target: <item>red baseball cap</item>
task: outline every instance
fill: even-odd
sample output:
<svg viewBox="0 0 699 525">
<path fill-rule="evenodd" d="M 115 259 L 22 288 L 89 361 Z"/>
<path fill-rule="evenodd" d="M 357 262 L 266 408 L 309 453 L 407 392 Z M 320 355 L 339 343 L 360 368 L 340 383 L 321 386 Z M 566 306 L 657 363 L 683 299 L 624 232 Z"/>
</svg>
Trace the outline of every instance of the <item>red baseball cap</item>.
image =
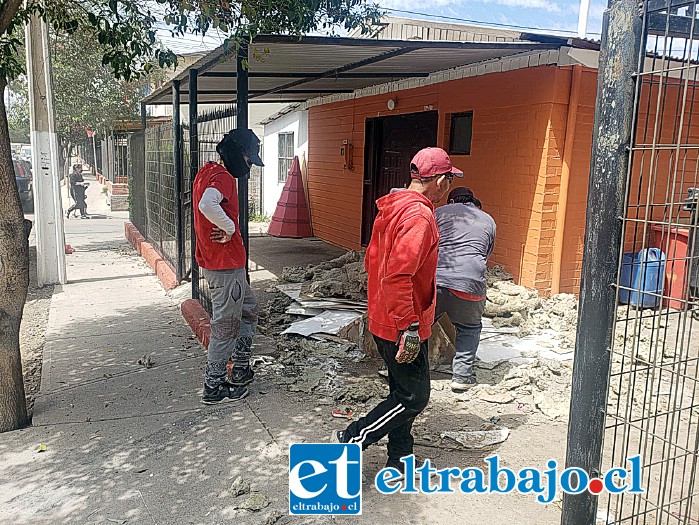
<svg viewBox="0 0 699 525">
<path fill-rule="evenodd" d="M 421 150 L 413 157 L 410 167 L 411 171 L 411 178 L 416 179 L 425 179 L 444 174 L 450 173 L 459 178 L 463 177 L 463 172 L 455 168 L 452 164 L 449 156 L 445 150 L 437 147 L 429 147 Z"/>
</svg>

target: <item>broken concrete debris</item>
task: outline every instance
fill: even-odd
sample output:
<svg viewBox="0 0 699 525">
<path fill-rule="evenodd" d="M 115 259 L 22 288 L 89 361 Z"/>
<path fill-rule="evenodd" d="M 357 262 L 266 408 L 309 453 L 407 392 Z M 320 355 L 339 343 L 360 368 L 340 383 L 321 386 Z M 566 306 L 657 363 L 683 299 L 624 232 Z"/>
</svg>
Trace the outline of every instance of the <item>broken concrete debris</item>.
<svg viewBox="0 0 699 525">
<path fill-rule="evenodd" d="M 234 497 L 240 496 L 249 493 L 251 490 L 251 482 L 245 479 L 240 476 L 238 476 L 233 482 L 231 486 L 230 491 Z"/>
<path fill-rule="evenodd" d="M 350 251 L 340 257 L 330 261 L 322 263 L 316 266 L 300 267 L 287 267 L 282 270 L 281 279 L 290 283 L 302 283 L 304 292 L 313 297 L 344 297 L 352 299 L 366 299 L 367 289 L 367 275 L 364 269 L 364 252 Z"/>
<path fill-rule="evenodd" d="M 570 362 L 563 362 L 552 360 L 538 359 L 532 362 L 513 367 L 508 371 L 504 372 L 507 365 L 500 363 L 492 378 L 488 378 L 493 384 L 482 383 L 486 376 L 478 369 L 477 374 L 480 383 L 465 393 L 458 396 L 461 401 L 471 401 L 476 400 L 499 405 L 516 404 L 530 409 L 521 411 L 528 412 L 537 410 L 550 419 L 555 420 L 566 417 L 569 411 L 570 395 L 570 386 L 572 378 L 572 366 Z M 499 374 L 502 379 L 497 379 Z"/>
<path fill-rule="evenodd" d="M 573 294 L 560 294 L 544 299 L 537 292 L 515 284 L 512 276 L 500 266 L 487 270 L 487 297 L 477 372 L 479 385 L 455 398 L 461 401 L 476 401 L 507 410 L 507 405 L 522 413 L 538 412 L 552 420 L 564 419 L 568 415 L 572 369 L 572 350 L 575 345 L 579 301 Z M 363 253 L 349 252 L 341 257 L 316 266 L 285 269 L 282 276 L 288 283 L 280 286 L 281 291 L 265 312 L 269 320 L 267 333 L 277 335 L 299 319 L 345 310 L 355 312 L 355 318 L 344 328 L 330 334 L 320 327 L 311 337 L 337 343 L 344 339 L 352 342 L 365 356 L 378 357 L 371 338 L 366 330 L 366 316 L 358 316 L 366 309 L 366 273 L 363 266 Z M 331 393 L 334 401 L 352 405 L 367 403 L 386 394 L 383 382 L 363 382 L 341 385 L 334 384 L 337 360 L 327 356 L 327 349 L 308 339 L 311 349 L 294 352 L 285 374 L 291 391 L 316 392 L 331 384 L 338 388 Z M 657 316 L 644 320 L 642 313 L 625 306 L 619 308 L 613 369 L 620 370 L 621 353 L 642 367 L 675 357 L 672 345 L 665 345 Z M 439 323 L 430 340 L 430 369 L 447 371 L 453 355 L 453 327 L 450 322 Z M 317 354 L 326 355 L 326 368 L 305 363 L 306 379 L 297 378 L 300 359 Z M 628 386 L 621 385 L 610 392 L 610 403 L 629 393 Z M 643 400 L 643 394 L 637 391 L 631 398 Z M 660 405 L 667 402 L 666 395 Z"/>
<path fill-rule="evenodd" d="M 487 430 L 457 431 L 449 431 L 441 433 L 440 437 L 443 439 L 448 439 L 453 441 L 468 449 L 480 449 L 499 444 L 505 441 L 509 437 L 510 431 L 508 428 L 499 428 L 501 429 Z"/>
<path fill-rule="evenodd" d="M 380 380 L 365 381 L 352 383 L 338 390 L 334 396 L 335 401 L 350 405 L 367 403 L 373 399 L 380 399 L 385 398 L 388 393 L 388 389 L 386 383 Z"/>
<path fill-rule="evenodd" d="M 265 508 L 270 505 L 270 501 L 268 497 L 261 493 L 257 492 L 253 492 L 246 498 L 240 502 L 236 502 L 233 506 L 234 509 L 247 510 L 255 512 L 259 511 Z"/>
</svg>

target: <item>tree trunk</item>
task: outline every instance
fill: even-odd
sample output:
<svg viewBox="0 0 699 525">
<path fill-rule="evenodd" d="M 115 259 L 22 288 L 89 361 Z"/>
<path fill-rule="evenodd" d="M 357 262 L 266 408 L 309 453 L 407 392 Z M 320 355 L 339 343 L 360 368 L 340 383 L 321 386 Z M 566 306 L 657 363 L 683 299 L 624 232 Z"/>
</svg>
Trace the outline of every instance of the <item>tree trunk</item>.
<svg viewBox="0 0 699 525">
<path fill-rule="evenodd" d="M 7 80 L 0 75 L 0 107 L 0 432 L 18 429 L 28 424 L 19 340 L 20 325 L 29 283 L 29 249 L 24 227 L 24 218 L 15 179 L 10 147 L 10 139 L 4 97 Z"/>
</svg>

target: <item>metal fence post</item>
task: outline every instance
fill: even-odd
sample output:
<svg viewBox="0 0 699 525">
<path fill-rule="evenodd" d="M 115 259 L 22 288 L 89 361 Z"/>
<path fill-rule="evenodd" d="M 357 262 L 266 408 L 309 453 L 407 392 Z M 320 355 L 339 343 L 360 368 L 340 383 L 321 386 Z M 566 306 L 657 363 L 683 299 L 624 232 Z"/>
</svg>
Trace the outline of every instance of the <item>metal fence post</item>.
<svg viewBox="0 0 699 525">
<path fill-rule="evenodd" d="M 237 79 L 236 123 L 237 129 L 248 129 L 248 40 L 245 36 L 241 42 L 237 52 Z M 248 176 L 237 178 L 238 187 L 239 209 L 239 223 L 242 238 L 246 253 L 246 263 L 245 267 L 247 273 L 249 266 L 249 214 L 248 191 Z"/>
<path fill-rule="evenodd" d="M 642 33 L 642 22 L 638 0 L 610 0 L 604 15 L 592 151 L 579 314 L 573 372 L 566 466 L 582 468 L 593 478 L 600 476 L 612 344 L 617 295 L 615 285 L 619 266 L 622 227 L 630 144 L 634 127 L 635 73 L 638 64 Z M 564 494 L 562 525 L 595 525 L 598 497 L 587 491 L 576 495 Z"/>
<path fill-rule="evenodd" d="M 180 96 L 180 80 L 173 80 L 172 85 L 173 107 L 173 145 L 174 179 L 174 194 L 175 210 L 177 257 L 176 276 L 178 283 L 182 280 L 184 273 L 184 268 L 185 264 L 184 259 L 185 254 L 184 241 L 184 226 L 183 222 L 182 197 L 183 168 L 182 163 L 182 138 Z"/>
<path fill-rule="evenodd" d="M 189 74 L 189 131 L 190 135 L 189 139 L 190 157 L 190 189 L 192 197 L 192 208 L 194 206 L 193 186 L 199 166 L 199 145 L 197 128 L 198 106 L 198 94 L 197 89 L 198 69 L 190 69 Z M 192 299 L 199 299 L 199 271 L 195 256 L 196 250 L 196 238 L 194 226 L 194 210 L 192 209 L 191 218 L 191 253 Z"/>
</svg>

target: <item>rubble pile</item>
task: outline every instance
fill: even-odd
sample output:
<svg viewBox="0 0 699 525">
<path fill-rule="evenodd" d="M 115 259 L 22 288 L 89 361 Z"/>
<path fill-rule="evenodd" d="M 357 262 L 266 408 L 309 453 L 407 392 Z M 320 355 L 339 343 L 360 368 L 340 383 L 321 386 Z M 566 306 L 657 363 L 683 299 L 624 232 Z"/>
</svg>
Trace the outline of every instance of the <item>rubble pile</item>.
<svg viewBox="0 0 699 525">
<path fill-rule="evenodd" d="M 354 344 L 315 340 L 294 336 L 282 336 L 277 339 L 278 362 L 266 367 L 279 376 L 279 383 L 287 386 L 290 392 L 319 393 L 326 391 L 337 393 L 339 388 L 343 386 L 338 378 L 338 373 L 342 368 L 341 361 L 348 359 L 359 359 L 362 355 Z"/>
<path fill-rule="evenodd" d="M 539 333 L 545 330 L 551 330 L 555 332 L 554 338 L 559 340 L 561 348 L 573 349 L 575 345 L 578 311 L 578 300 L 575 295 L 563 293 L 552 296 L 550 299 L 542 300 L 540 307 L 529 312 L 529 316 L 520 327 L 520 336 Z"/>
<path fill-rule="evenodd" d="M 305 283 L 304 292 L 311 297 L 339 297 L 357 300 L 366 300 L 367 294 L 367 275 L 364 269 L 364 252 L 350 251 L 340 257 L 320 264 L 316 266 L 300 267 L 285 267 L 282 272 L 281 279 L 291 283 Z"/>
<path fill-rule="evenodd" d="M 619 306 L 617 310 L 617 321 L 615 329 L 615 355 L 621 357 L 621 354 L 631 357 L 640 364 L 651 365 L 657 364 L 664 359 L 673 359 L 675 354 L 673 349 L 675 344 L 674 337 L 676 331 L 666 330 L 667 321 L 661 317 L 653 318 L 627 306 Z"/>
<path fill-rule="evenodd" d="M 259 312 L 258 330 L 261 334 L 269 336 L 277 336 L 291 323 L 295 321 L 296 317 L 286 313 L 286 309 L 290 306 L 293 301 L 291 298 L 275 289 L 270 289 L 265 291 L 274 295 Z"/>
<path fill-rule="evenodd" d="M 538 292 L 519 285 L 514 284 L 512 275 L 501 267 L 497 266 L 487 271 L 486 279 L 488 284 L 487 299 L 484 315 L 493 318 L 493 326 L 498 327 L 519 327 L 519 336 L 533 335 L 548 329 L 556 333 L 551 336 L 559 340 L 561 348 L 573 348 L 575 343 L 575 334 L 577 323 L 577 314 L 578 300 L 573 294 L 557 294 L 548 299 L 540 298 Z"/>
<path fill-rule="evenodd" d="M 460 394 L 460 399 L 464 401 L 478 400 L 490 403 L 503 405 L 514 403 L 519 411 L 526 413 L 536 410 L 540 412 L 550 419 L 554 420 L 566 417 L 569 411 L 570 395 L 570 387 L 572 375 L 572 363 L 543 359 L 538 359 L 530 363 L 520 365 L 513 368 L 496 385 L 479 384 L 464 394 Z"/>
</svg>

